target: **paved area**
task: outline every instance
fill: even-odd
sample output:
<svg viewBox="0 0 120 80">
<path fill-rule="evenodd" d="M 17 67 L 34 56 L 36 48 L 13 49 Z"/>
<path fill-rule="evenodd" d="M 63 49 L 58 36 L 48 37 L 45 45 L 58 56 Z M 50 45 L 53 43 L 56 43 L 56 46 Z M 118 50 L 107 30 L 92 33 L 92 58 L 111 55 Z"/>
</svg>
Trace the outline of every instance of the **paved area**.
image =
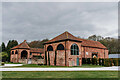
<svg viewBox="0 0 120 80">
<path fill-rule="evenodd" d="M 17 66 L 22 66 L 24 64 L 5 64 L 4 66 L 0 66 L 1 67 L 11 67 L 14 66 L 12 67 Z"/>
<path fill-rule="evenodd" d="M 100 67 L 98 68 L 0 68 L 0 71 L 118 71 L 119 70 L 120 72 L 120 67 L 118 70 L 118 67 Z"/>
</svg>

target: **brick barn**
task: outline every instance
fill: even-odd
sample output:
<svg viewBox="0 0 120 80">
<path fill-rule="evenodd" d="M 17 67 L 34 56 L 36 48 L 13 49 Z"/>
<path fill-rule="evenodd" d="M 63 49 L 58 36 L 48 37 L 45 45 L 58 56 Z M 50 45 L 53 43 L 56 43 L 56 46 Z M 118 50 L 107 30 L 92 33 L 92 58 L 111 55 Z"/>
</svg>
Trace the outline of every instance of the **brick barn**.
<svg viewBox="0 0 120 80">
<path fill-rule="evenodd" d="M 47 64 L 48 65 L 64 66 L 81 66 L 82 64 L 82 58 L 94 58 L 92 57 L 101 58 L 108 58 L 108 51 L 106 47 L 99 42 L 97 41 L 86 40 L 84 39 L 78 38 L 74 36 L 68 32 L 65 32 L 60 35 L 50 40 L 45 43 L 44 42 L 44 46 L 45 58 L 44 56 L 45 61 Z"/>
<path fill-rule="evenodd" d="M 26 40 L 17 46 L 13 47 L 11 50 L 11 56 L 10 61 L 16 63 L 14 62 L 24 63 L 28 64 L 31 60 L 32 58 L 33 60 L 34 56 L 38 56 L 40 55 L 45 58 L 43 59 L 44 64 L 50 65 L 63 66 L 81 66 L 82 64 L 82 58 L 94 58 L 92 57 L 101 58 L 108 58 L 108 49 L 103 45 L 99 42 L 97 41 L 88 40 L 79 38 L 74 36 L 68 32 L 65 32 L 60 35 L 44 43 L 44 49 L 38 48 L 30 48 L 26 42 Z"/>
<path fill-rule="evenodd" d="M 25 63 L 26 65 L 30 60 L 31 62 L 31 58 L 32 59 L 36 56 L 40 56 L 40 54 L 43 58 L 44 56 L 43 52 L 44 54 L 44 49 L 40 48 L 30 48 L 26 42 L 26 40 L 23 40 L 25 41 L 20 44 L 16 46 L 11 49 L 11 56 L 10 61 L 15 63 L 19 63 L 17 62 L 21 63 Z"/>
</svg>

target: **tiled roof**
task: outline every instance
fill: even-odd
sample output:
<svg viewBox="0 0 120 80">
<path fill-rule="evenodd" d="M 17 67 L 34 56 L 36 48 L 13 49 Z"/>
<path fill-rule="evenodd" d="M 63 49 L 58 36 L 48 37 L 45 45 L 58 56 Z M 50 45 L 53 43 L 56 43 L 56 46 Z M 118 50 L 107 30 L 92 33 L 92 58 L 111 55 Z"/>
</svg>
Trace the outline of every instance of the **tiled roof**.
<svg viewBox="0 0 120 80">
<path fill-rule="evenodd" d="M 68 32 L 67 31 L 54 38 L 44 43 L 48 43 L 56 41 L 64 40 L 68 39 L 80 41 L 80 39 L 74 36 Z"/>
<path fill-rule="evenodd" d="M 26 40 L 23 40 L 25 41 L 20 44 L 12 48 L 12 49 L 16 49 L 21 48 L 30 49 L 30 48 L 26 42 Z"/>
<path fill-rule="evenodd" d="M 109 58 L 120 58 L 120 54 L 109 54 Z"/>
<path fill-rule="evenodd" d="M 40 48 L 30 48 L 30 52 L 32 52 L 43 53 L 44 51 L 44 49 Z"/>
<path fill-rule="evenodd" d="M 88 40 L 84 39 L 80 39 L 82 40 L 82 46 L 95 47 L 102 48 L 106 48 L 104 45 L 97 41 Z"/>
<path fill-rule="evenodd" d="M 104 45 L 97 41 L 88 40 L 84 39 L 78 38 L 74 36 L 68 32 L 67 31 L 58 36 L 46 42 L 47 43 L 49 43 L 62 40 L 69 39 L 73 40 L 82 41 L 82 46 L 96 47 L 99 48 L 106 48 Z"/>
</svg>

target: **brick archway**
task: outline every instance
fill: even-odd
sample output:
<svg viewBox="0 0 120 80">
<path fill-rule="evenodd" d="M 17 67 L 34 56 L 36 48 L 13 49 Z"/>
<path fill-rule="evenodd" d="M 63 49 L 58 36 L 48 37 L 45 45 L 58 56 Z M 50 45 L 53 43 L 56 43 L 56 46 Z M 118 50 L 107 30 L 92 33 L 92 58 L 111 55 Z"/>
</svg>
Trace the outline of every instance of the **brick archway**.
<svg viewBox="0 0 120 80">
<path fill-rule="evenodd" d="M 27 59 L 28 53 L 26 50 L 23 50 L 21 53 L 21 59 Z"/>
<path fill-rule="evenodd" d="M 58 44 L 56 50 L 64 50 L 65 48 L 63 44 Z"/>
<path fill-rule="evenodd" d="M 15 54 L 18 54 L 18 51 L 16 49 Z"/>
<path fill-rule="evenodd" d="M 47 51 L 53 51 L 53 47 L 50 45 L 47 47 Z"/>
</svg>

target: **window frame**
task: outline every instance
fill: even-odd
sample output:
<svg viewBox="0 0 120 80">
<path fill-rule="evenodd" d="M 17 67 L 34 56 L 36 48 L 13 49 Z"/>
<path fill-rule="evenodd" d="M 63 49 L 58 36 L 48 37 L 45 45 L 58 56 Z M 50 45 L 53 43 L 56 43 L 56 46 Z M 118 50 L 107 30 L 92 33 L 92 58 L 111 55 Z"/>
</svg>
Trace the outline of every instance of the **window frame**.
<svg viewBox="0 0 120 80">
<path fill-rule="evenodd" d="M 71 47 L 71 55 L 79 55 L 79 48 L 77 44 L 72 44 Z"/>
<path fill-rule="evenodd" d="M 63 44 L 59 44 L 57 47 L 57 50 L 65 50 L 64 45 Z"/>
</svg>

